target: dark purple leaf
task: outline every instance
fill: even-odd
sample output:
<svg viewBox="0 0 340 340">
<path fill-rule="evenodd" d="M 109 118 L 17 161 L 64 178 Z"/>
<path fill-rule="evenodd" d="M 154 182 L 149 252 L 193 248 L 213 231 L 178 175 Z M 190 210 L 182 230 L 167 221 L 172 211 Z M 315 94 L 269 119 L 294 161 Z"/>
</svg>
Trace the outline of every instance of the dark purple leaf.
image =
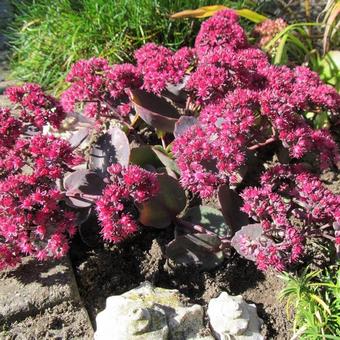
<svg viewBox="0 0 340 340">
<path fill-rule="evenodd" d="M 249 224 L 249 219 L 247 215 L 243 212 L 240 209 L 243 203 L 241 198 L 237 192 L 229 187 L 227 184 L 220 186 L 218 192 L 218 196 L 224 218 L 226 222 L 231 228 L 233 234 L 243 226 Z"/>
<path fill-rule="evenodd" d="M 81 169 L 73 172 L 67 176 L 64 180 L 64 186 L 66 193 L 67 198 L 66 203 L 72 207 L 83 208 L 90 207 L 98 196 L 101 195 L 104 185 L 102 178 L 92 171 L 85 169 Z"/>
<path fill-rule="evenodd" d="M 190 116 L 181 116 L 177 122 L 176 122 L 174 130 L 174 134 L 175 138 L 177 138 L 182 135 L 191 127 L 197 124 L 197 118 Z"/>
<path fill-rule="evenodd" d="M 217 236 L 215 236 L 204 234 L 189 234 L 185 235 L 179 236 L 168 244 L 166 250 L 166 256 L 173 262 L 175 266 L 199 266 L 201 270 L 210 270 L 221 264 L 224 257 L 223 252 L 219 249 L 221 242 Z M 171 267 L 171 262 L 169 264 Z"/>
<path fill-rule="evenodd" d="M 189 76 L 185 76 L 182 82 L 178 84 L 174 85 L 175 84 L 168 84 L 165 91 L 164 90 L 162 94 L 166 97 L 172 100 L 176 104 L 184 107 L 187 99 L 187 92 L 185 91 L 185 87 L 190 77 Z"/>
<path fill-rule="evenodd" d="M 130 90 L 131 101 L 134 107 L 136 112 L 146 123 L 155 128 L 167 132 L 173 132 L 176 122 L 180 116 L 178 110 L 165 99 L 163 98 L 139 89 Z"/>
<path fill-rule="evenodd" d="M 171 222 L 186 206 L 186 197 L 182 188 L 177 180 L 165 174 L 159 174 L 158 177 L 160 185 L 160 190 L 157 196 L 147 201 L 137 205 L 139 212 L 139 220 L 143 225 L 158 228 L 166 228 Z"/>
<path fill-rule="evenodd" d="M 95 145 L 92 147 L 90 152 L 89 167 L 91 170 L 95 170 L 99 174 L 104 177 L 107 175 L 107 168 L 113 164 L 118 163 L 124 166 L 127 166 L 129 162 L 130 152 L 129 142 L 127 136 L 120 128 L 114 127 L 107 131 L 106 133 L 99 137 Z"/>
<path fill-rule="evenodd" d="M 77 208 L 75 212 L 76 212 L 76 225 L 78 226 L 82 224 L 87 221 L 87 219 L 90 217 L 92 210 L 91 206 L 90 208 Z"/>
</svg>

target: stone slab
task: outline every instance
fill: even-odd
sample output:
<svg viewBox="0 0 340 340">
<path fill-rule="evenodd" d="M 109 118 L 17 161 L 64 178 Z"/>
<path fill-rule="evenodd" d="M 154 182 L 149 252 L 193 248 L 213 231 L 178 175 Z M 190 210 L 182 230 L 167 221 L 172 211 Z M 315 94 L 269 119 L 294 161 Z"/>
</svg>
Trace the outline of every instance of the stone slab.
<svg viewBox="0 0 340 340">
<path fill-rule="evenodd" d="M 50 310 L 54 317 L 59 314 L 58 311 L 62 314 L 57 318 L 60 325 L 67 324 L 65 317 L 72 315 L 77 316 L 77 322 L 87 327 L 87 333 L 92 333 L 92 327 L 85 309 L 80 298 L 71 263 L 67 257 L 60 260 L 41 262 L 29 257 L 24 259 L 22 264 L 15 269 L 4 271 L 0 274 L 0 339 L 9 330 L 13 333 L 17 329 L 21 335 L 20 326 L 21 320 L 25 326 L 31 317 L 35 325 L 39 325 L 39 318 L 46 318 L 45 314 Z M 71 313 L 61 312 L 65 303 L 75 310 Z M 26 335 L 25 339 L 29 339 L 30 331 L 34 336 L 34 327 L 25 330 Z M 60 331 L 66 333 L 67 327 L 61 326 Z M 75 322 L 68 322 L 72 325 L 74 323 L 74 327 L 78 327 Z"/>
</svg>

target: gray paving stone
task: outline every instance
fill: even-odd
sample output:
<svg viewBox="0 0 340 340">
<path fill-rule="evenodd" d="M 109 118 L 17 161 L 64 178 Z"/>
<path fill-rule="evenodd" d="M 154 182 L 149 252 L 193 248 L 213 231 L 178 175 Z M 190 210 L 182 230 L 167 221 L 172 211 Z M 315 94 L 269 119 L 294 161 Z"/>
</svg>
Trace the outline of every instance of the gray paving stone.
<svg viewBox="0 0 340 340">
<path fill-rule="evenodd" d="M 31 258 L 27 257 L 20 266 L 15 269 L 5 271 L 0 274 L 0 328 L 6 329 L 10 324 L 22 321 L 29 317 L 33 317 L 41 315 L 48 309 L 55 308 L 66 302 L 75 308 L 80 314 L 81 319 L 91 328 L 90 322 L 86 311 L 81 301 L 70 262 L 67 258 L 57 261 L 39 262 Z"/>
</svg>

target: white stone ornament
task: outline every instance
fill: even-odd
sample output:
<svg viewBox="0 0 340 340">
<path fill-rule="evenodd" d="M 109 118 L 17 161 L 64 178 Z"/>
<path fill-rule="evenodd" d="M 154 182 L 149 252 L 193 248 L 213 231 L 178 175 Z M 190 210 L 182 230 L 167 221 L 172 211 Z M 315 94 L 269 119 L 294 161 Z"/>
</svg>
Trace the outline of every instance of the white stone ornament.
<svg viewBox="0 0 340 340">
<path fill-rule="evenodd" d="M 262 321 L 257 315 L 256 306 L 252 304 L 247 304 L 244 300 L 242 296 L 231 296 L 225 292 L 222 292 L 217 298 L 213 299 L 209 302 L 207 313 L 209 317 L 210 325 L 217 340 L 262 340 L 264 339 L 260 332 Z"/>
<path fill-rule="evenodd" d="M 212 340 L 213 336 L 201 336 L 200 333 L 204 328 L 203 323 L 203 308 L 198 305 L 185 306 L 181 300 L 178 290 L 171 290 L 153 287 L 149 282 L 145 282 L 138 287 L 118 296 L 112 296 L 107 299 L 105 310 L 99 313 L 96 318 L 97 330 L 94 335 L 95 340 L 164 340 L 168 339 L 177 340 Z"/>
</svg>

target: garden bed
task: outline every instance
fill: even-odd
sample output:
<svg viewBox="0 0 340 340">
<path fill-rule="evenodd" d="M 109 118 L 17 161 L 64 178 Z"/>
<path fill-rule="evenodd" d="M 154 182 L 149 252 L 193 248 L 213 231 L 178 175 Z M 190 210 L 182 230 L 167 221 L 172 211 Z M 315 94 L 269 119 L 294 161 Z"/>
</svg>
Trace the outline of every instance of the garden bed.
<svg viewBox="0 0 340 340">
<path fill-rule="evenodd" d="M 262 272 L 257 269 L 253 262 L 241 258 L 234 250 L 230 254 L 219 267 L 211 271 L 201 271 L 194 267 L 174 269 L 168 266 L 164 254 L 165 246 L 173 237 L 174 229 L 159 230 L 144 228 L 138 234 L 116 246 L 106 246 L 99 244 L 93 248 L 87 246 L 81 239 L 79 235 L 72 241 L 71 256 L 80 294 L 87 309 L 94 328 L 96 327 L 95 320 L 96 315 L 105 308 L 106 298 L 113 295 L 120 295 L 147 280 L 156 286 L 171 289 L 179 289 L 185 301 L 202 305 L 206 311 L 210 299 L 216 297 L 224 290 L 232 295 L 242 295 L 248 303 L 256 304 L 258 314 L 264 322 L 262 333 L 267 339 L 287 340 L 292 334 L 292 315 L 287 314 L 284 302 L 278 301 L 278 296 L 284 285 L 277 272 L 273 271 Z M 340 193 L 340 172 L 326 171 L 321 177 L 325 185 L 335 193 Z M 325 266 L 325 258 L 315 262 L 314 268 Z M 206 317 L 205 324 L 208 329 L 208 321 Z"/>
<path fill-rule="evenodd" d="M 155 286 L 171 289 L 178 289 L 183 295 L 183 299 L 191 303 L 196 303 L 202 305 L 206 311 L 209 300 L 218 296 L 221 291 L 226 291 L 231 295 L 241 295 L 250 303 L 255 303 L 260 317 L 264 320 L 263 334 L 269 339 L 288 339 L 292 323 L 288 321 L 284 305 L 277 301 L 277 296 L 284 284 L 278 278 L 276 273 L 271 271 L 264 274 L 258 270 L 252 262 L 240 258 L 238 254 L 234 253 L 228 258 L 216 269 L 210 272 L 200 271 L 193 267 L 185 269 L 172 270 L 166 265 L 166 260 L 163 253 L 165 246 L 171 239 L 171 229 L 163 231 L 144 230 L 138 235 L 120 245 L 112 247 L 101 247 L 91 250 L 86 250 L 79 239 L 74 241 L 71 253 L 80 293 L 95 328 L 95 316 L 105 308 L 105 299 L 112 295 L 118 295 L 134 288 L 146 280 L 152 282 Z M 206 325 L 208 329 L 208 319 Z"/>
<path fill-rule="evenodd" d="M 28 254 L 38 260 L 56 260 L 69 253 L 80 294 L 94 327 L 98 313 L 103 310 L 107 297 L 121 294 L 147 281 L 158 287 L 180 290 L 184 302 L 199 304 L 207 311 L 208 303 L 224 291 L 232 295 L 242 295 L 248 303 L 254 303 L 263 322 L 262 333 L 266 339 L 287 339 L 297 332 L 339 335 L 335 319 L 340 307 L 336 293 L 340 280 L 332 267 L 340 253 L 340 207 L 339 138 L 338 134 L 340 97 L 337 91 L 337 70 L 325 67 L 328 58 L 336 58 L 337 50 L 323 57 L 314 51 L 308 23 L 289 25 L 281 19 L 272 20 L 252 11 L 219 11 L 217 7 L 203 9 L 210 18 L 202 23 L 193 47 L 183 47 L 177 51 L 152 43 L 146 44 L 135 52 L 133 64 L 110 64 L 106 59 L 94 57 L 74 63 L 66 79 L 69 85 L 59 98 L 53 97 L 36 84 L 9 87 L 4 91 L 12 105 L 8 108 L 0 108 L 0 127 L 4 137 L 0 141 L 0 150 L 4 156 L 0 161 L 0 270 L 16 266 Z M 75 305 L 57 302 L 54 306 L 34 307 L 35 316 L 26 314 L 4 330 L 17 334 L 37 320 L 39 326 L 33 331 L 40 337 L 90 338 L 89 323 L 74 329 L 67 328 L 74 322 Z M 30 279 L 25 264 L 16 270 L 4 273 L 3 280 L 18 276 L 23 283 Z M 319 322 L 318 328 L 307 329 L 302 311 L 310 311 L 312 321 Z M 246 19 L 258 24 L 252 35 L 239 24 Z M 299 298 L 309 296 L 314 298 L 313 310 Z M 214 324 L 205 317 L 205 330 L 208 335 Z M 286 304 L 278 299 L 279 292 L 291 302 Z M 176 16 L 198 15 L 194 10 Z M 44 273 L 36 275 L 45 285 Z"/>
</svg>

